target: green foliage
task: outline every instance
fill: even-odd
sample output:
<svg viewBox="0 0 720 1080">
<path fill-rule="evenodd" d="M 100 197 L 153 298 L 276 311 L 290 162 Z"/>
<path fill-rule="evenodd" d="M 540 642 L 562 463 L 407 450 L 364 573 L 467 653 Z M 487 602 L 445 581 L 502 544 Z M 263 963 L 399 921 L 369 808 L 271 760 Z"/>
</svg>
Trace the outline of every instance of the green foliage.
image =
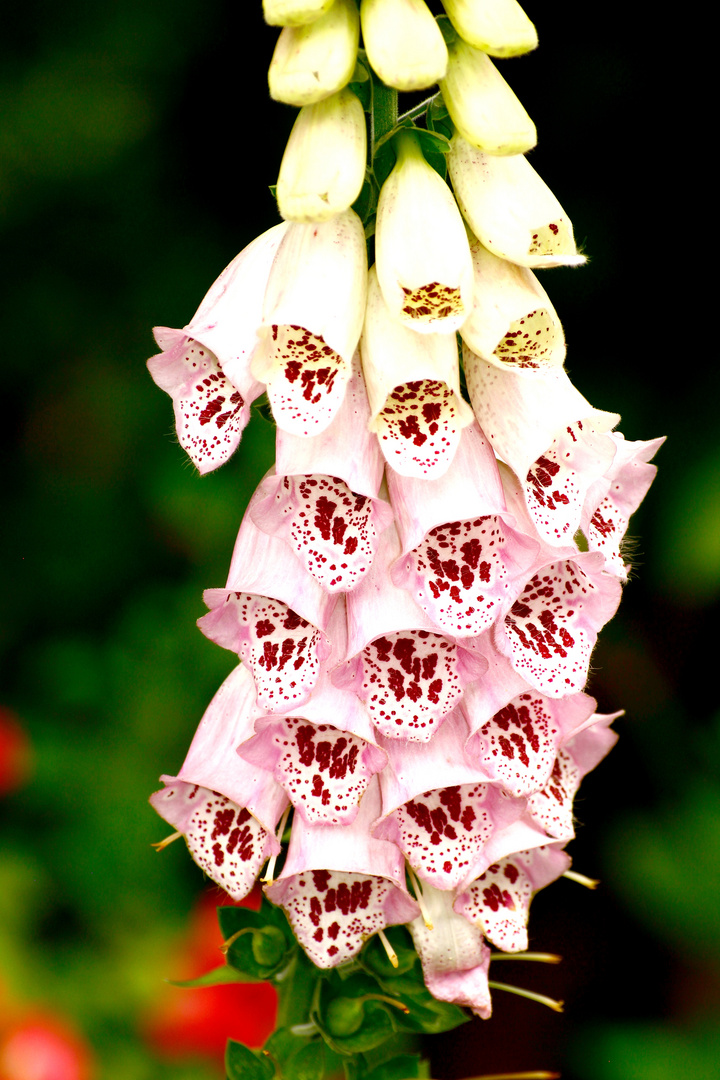
<svg viewBox="0 0 720 1080">
<path fill-rule="evenodd" d="M 274 1074 L 274 1066 L 267 1057 L 254 1053 L 241 1043 L 229 1039 L 227 1047 L 225 1063 L 227 1080 L 271 1080 Z"/>
</svg>

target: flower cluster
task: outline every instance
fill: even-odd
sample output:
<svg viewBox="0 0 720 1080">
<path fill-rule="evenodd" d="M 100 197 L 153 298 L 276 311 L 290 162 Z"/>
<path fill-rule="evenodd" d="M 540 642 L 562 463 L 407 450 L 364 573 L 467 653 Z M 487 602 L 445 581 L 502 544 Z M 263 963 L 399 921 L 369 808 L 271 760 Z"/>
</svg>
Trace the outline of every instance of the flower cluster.
<svg viewBox="0 0 720 1080">
<path fill-rule="evenodd" d="M 150 801 L 184 838 L 196 862 L 236 900 L 248 895 L 267 860 L 265 892 L 286 914 L 306 954 L 323 969 L 353 958 L 369 936 L 393 924 L 408 924 L 432 994 L 489 1016 L 488 942 L 509 953 L 525 950 L 531 895 L 569 869 L 573 798 L 582 778 L 610 749 L 616 737 L 584 689 L 598 631 L 615 613 L 628 572 L 620 542 L 656 471 L 649 462 L 662 440 L 629 443 L 615 429 L 619 416 L 594 409 L 569 382 L 561 323 L 532 268 L 581 264 L 568 217 L 523 154 L 535 144 L 535 127 L 490 59 L 534 48 L 535 30 L 513 0 L 483 4 L 447 0 L 443 31 L 421 0 L 333 0 L 264 0 L 267 21 L 283 26 L 269 75 L 272 96 L 302 106 L 280 170 L 276 196 L 284 221 L 253 241 L 220 275 L 186 328 L 155 330 L 162 352 L 148 362 L 152 377 L 174 400 L 178 438 L 201 473 L 218 467 L 236 450 L 253 401 L 266 392 L 277 427 L 276 465 L 259 485 L 242 520 L 225 589 L 208 589 L 201 631 L 241 660 L 208 707 L 183 766 Z M 365 181 L 366 134 L 363 108 L 353 89 L 360 21 L 373 78 L 404 90 L 441 82 L 449 186 L 425 156 L 427 131 L 405 122 L 392 134 L 394 160 L 374 205 L 375 263 L 368 271 L 364 223 L 352 207 Z M 273 877 L 290 808 L 293 826 L 281 871 Z"/>
</svg>

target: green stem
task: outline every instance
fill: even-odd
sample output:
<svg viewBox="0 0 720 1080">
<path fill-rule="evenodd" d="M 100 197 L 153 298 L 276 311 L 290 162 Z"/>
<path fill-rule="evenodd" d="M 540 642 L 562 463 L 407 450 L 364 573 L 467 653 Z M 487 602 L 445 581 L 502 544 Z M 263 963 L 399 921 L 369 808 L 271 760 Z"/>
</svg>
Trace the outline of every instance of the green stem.
<svg viewBox="0 0 720 1080">
<path fill-rule="evenodd" d="M 398 91 L 384 84 L 373 71 L 372 78 L 371 144 L 371 152 L 373 159 L 376 147 L 380 139 L 394 129 L 397 124 L 398 114 Z"/>
<path fill-rule="evenodd" d="M 315 986 L 319 979 L 320 972 L 307 958 L 302 950 L 298 949 L 283 979 L 275 983 L 278 993 L 278 1003 L 277 1028 L 288 1027 L 307 1023 L 310 1017 Z"/>
</svg>

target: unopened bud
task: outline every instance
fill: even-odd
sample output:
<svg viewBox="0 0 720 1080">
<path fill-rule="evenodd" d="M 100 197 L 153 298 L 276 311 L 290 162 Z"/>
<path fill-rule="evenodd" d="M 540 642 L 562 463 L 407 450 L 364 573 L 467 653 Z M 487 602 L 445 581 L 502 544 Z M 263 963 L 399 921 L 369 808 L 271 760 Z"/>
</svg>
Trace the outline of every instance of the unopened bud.
<svg viewBox="0 0 720 1080">
<path fill-rule="evenodd" d="M 278 208 L 283 219 L 298 222 L 323 222 L 348 209 L 359 195 L 365 177 L 366 133 L 364 111 L 358 98 L 349 90 L 343 90 L 320 102 L 303 107 L 292 130 L 281 164 L 277 187 Z"/>
<path fill-rule="evenodd" d="M 476 48 L 497 57 L 508 57 L 523 54 L 536 48 L 538 43 L 535 27 L 516 0 L 483 0 L 482 4 L 475 0 L 443 0 L 445 10 L 457 32 L 463 39 Z"/>
<path fill-rule="evenodd" d="M 449 60 L 447 73 L 440 83 L 444 101 L 453 122 L 464 139 L 487 153 L 505 155 L 523 154 L 536 145 L 537 137 L 535 125 L 511 88 L 485 53 L 469 45 L 459 37 L 449 46 Z"/>
<path fill-rule="evenodd" d="M 448 56 L 442 33 L 424 0 L 362 0 L 360 11 L 363 39 L 370 64 L 385 84 L 402 91 L 411 91 L 432 86 L 445 74 Z"/>
<path fill-rule="evenodd" d="M 318 102 L 342 89 L 350 80 L 354 71 L 359 38 L 359 17 L 355 0 L 336 0 L 330 10 L 312 23 L 298 27 L 285 27 L 279 36 L 268 72 L 270 94 L 273 99 L 300 107 Z"/>
<path fill-rule="evenodd" d="M 297 26 L 311 23 L 328 11 L 334 0 L 263 0 L 263 13 L 265 20 L 269 25 L 280 26 Z"/>
</svg>

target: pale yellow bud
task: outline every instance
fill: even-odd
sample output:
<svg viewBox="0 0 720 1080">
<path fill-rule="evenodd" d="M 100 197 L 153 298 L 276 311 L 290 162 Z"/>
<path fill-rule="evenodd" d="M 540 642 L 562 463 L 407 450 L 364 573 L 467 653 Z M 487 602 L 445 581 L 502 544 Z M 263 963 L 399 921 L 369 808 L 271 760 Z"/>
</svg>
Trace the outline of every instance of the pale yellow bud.
<svg viewBox="0 0 720 1080">
<path fill-rule="evenodd" d="M 276 193 L 280 214 L 286 220 L 301 222 L 317 222 L 324 221 L 349 208 L 360 193 L 365 175 L 366 151 L 366 131 L 364 111 L 359 100 L 351 91 L 345 89 L 320 102 L 302 108 L 292 130 L 281 164 Z"/>
<path fill-rule="evenodd" d="M 312 22 L 328 11 L 334 0 L 263 0 L 263 13 L 265 20 L 269 25 L 282 26 L 298 26 Z"/>
<path fill-rule="evenodd" d="M 516 0 L 443 0 L 444 7 L 453 25 L 462 38 L 476 48 L 497 57 L 508 57 L 523 54 L 536 48 L 538 43 L 537 33 L 534 26 Z"/>
<path fill-rule="evenodd" d="M 370 64 L 384 83 L 401 91 L 411 91 L 432 86 L 444 75 L 447 64 L 447 50 L 441 31 L 424 0 L 362 0 L 360 11 L 363 39 Z"/>
<path fill-rule="evenodd" d="M 449 48 L 449 62 L 446 76 L 440 83 L 444 101 L 455 127 L 470 144 L 492 154 L 507 155 L 524 153 L 536 145 L 537 137 L 535 125 L 514 93 L 490 59 L 485 53 L 457 38 Z"/>
<path fill-rule="evenodd" d="M 523 155 L 503 157 L 484 153 L 456 134 L 453 138 L 447 160 L 457 203 L 473 232 L 487 249 L 499 257 L 521 265 L 533 268 L 583 264 L 585 257 L 577 252 L 571 222 L 555 196 Z"/>
<path fill-rule="evenodd" d="M 318 102 L 343 88 L 350 80 L 354 71 L 359 40 L 359 16 L 355 0 L 335 0 L 330 10 L 312 23 L 298 27 L 284 27 L 279 36 L 268 73 L 270 94 L 273 99 L 300 107 Z"/>
</svg>

